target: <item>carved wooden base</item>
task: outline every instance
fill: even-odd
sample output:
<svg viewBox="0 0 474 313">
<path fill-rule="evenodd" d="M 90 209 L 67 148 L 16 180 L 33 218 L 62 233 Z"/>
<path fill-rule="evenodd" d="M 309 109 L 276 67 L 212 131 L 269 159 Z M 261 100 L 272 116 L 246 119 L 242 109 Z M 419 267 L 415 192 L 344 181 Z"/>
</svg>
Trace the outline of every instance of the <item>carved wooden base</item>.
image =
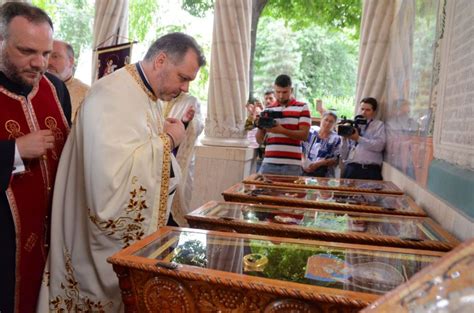
<svg viewBox="0 0 474 313">
<path fill-rule="evenodd" d="M 125 309 L 126 312 L 195 313 L 225 312 L 234 313 L 255 313 L 259 312 L 270 313 L 317 313 L 358 312 L 362 307 L 354 307 L 331 303 L 315 302 L 289 297 L 283 298 L 270 292 L 263 292 L 245 288 L 233 288 L 209 282 L 185 280 L 135 269 L 127 269 L 120 266 L 114 266 L 116 272 L 120 273 L 119 278 L 121 287 L 131 287 L 130 289 L 122 288 L 123 299 L 128 302 Z"/>
</svg>

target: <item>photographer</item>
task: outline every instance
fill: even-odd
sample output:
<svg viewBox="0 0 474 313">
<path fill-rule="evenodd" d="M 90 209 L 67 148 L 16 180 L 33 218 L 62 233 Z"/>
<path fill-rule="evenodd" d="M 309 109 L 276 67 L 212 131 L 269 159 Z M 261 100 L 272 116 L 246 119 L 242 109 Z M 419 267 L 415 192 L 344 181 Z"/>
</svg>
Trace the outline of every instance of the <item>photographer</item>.
<svg viewBox="0 0 474 313">
<path fill-rule="evenodd" d="M 354 127 L 353 133 L 349 135 L 343 135 L 343 141 L 341 149 L 341 156 L 344 161 L 345 167 L 341 178 L 344 178 L 382 180 L 382 176 L 381 172 L 383 159 L 383 152 L 386 140 L 384 122 L 374 119 L 378 104 L 375 98 L 368 97 L 361 100 L 360 105 L 360 114 L 367 120 L 364 125 L 358 127 Z"/>
<path fill-rule="evenodd" d="M 266 146 L 263 162 L 260 168 L 259 173 L 291 175 L 297 176 L 301 174 L 301 161 L 302 153 L 301 142 L 307 139 L 311 123 L 310 113 L 307 104 L 295 100 L 292 96 L 293 89 L 291 79 L 288 75 L 280 75 L 275 79 L 274 88 L 276 101 L 269 106 L 260 116 L 257 121 L 258 130 L 256 136 L 258 144 L 265 142 Z"/>
</svg>

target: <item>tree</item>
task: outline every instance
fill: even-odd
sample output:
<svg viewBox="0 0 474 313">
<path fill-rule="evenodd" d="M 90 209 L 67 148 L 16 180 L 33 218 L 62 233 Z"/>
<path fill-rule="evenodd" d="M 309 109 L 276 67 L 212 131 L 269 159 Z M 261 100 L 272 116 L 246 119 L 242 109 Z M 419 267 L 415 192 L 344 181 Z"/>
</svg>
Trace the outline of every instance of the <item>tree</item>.
<svg viewBox="0 0 474 313">
<path fill-rule="evenodd" d="M 251 44 L 250 83 L 250 88 L 249 99 L 253 98 L 254 59 L 256 43 L 258 22 L 261 16 L 270 16 L 283 19 L 291 26 L 295 28 L 307 27 L 313 25 L 330 26 L 336 28 L 352 28 L 357 29 L 356 36 L 358 36 L 358 27 L 360 22 L 361 10 L 361 0 L 294 0 L 290 1 L 286 0 L 252 0 Z M 213 8 L 214 0 L 183 0 L 183 8 L 195 16 L 204 16 L 205 12 Z"/>
<path fill-rule="evenodd" d="M 306 83 L 307 90 L 307 94 L 313 97 L 318 97 L 331 95 L 336 97 L 347 96 L 353 96 L 355 93 L 356 77 L 358 56 L 358 41 L 351 38 L 350 32 L 328 30 L 319 26 L 311 26 L 295 34 L 299 45 L 302 59 L 299 72 L 297 78 Z"/>
<path fill-rule="evenodd" d="M 46 11 L 51 18 L 53 22 L 55 30 L 55 38 L 63 40 L 71 44 L 75 51 L 76 60 L 78 59 L 83 49 L 90 47 L 92 40 L 92 28 L 94 7 L 89 4 L 87 0 L 33 0 L 32 4 L 37 6 Z"/>
<path fill-rule="evenodd" d="M 276 76 L 283 73 L 295 77 L 300 68 L 301 58 L 300 46 L 299 46 L 294 33 L 291 29 L 285 26 L 283 21 L 275 20 L 268 17 L 262 17 L 258 32 L 254 62 L 254 91 L 260 95 L 267 89 L 271 88 Z"/>
<path fill-rule="evenodd" d="M 300 100 L 309 102 L 312 109 L 311 100 L 318 98 L 323 99 L 326 107 L 335 110 L 340 114 L 351 116 L 353 112 L 353 96 L 355 92 L 355 87 L 358 57 L 358 41 L 354 39 L 352 32 L 342 30 L 336 31 L 318 26 L 312 26 L 295 32 L 281 20 L 277 20 L 269 17 L 262 17 L 259 24 L 256 46 L 254 76 L 255 92 L 261 95 L 267 89 L 271 88 L 274 78 L 279 74 L 285 73 L 293 77 L 296 96 Z"/>
<path fill-rule="evenodd" d="M 285 20 L 293 29 L 301 29 L 316 25 L 338 29 L 353 28 L 358 30 L 360 22 L 361 12 L 361 0 L 294 0 L 290 1 L 286 0 L 269 0 L 263 15 Z"/>
<path fill-rule="evenodd" d="M 153 19 L 154 13 L 158 10 L 159 6 L 158 1 L 154 0 L 135 0 L 129 2 L 129 38 L 143 42 L 150 28 L 154 23 Z"/>
</svg>

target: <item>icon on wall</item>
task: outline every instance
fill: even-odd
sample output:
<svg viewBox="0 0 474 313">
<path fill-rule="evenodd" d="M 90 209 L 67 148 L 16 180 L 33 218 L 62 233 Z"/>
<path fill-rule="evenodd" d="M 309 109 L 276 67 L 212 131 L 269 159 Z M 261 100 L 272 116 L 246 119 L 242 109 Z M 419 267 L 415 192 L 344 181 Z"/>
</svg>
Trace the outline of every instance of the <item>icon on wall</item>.
<svg viewBox="0 0 474 313">
<path fill-rule="evenodd" d="M 97 75 L 97 79 L 101 78 L 108 75 L 130 63 L 132 47 L 134 43 L 130 42 L 128 43 L 120 44 L 112 46 L 99 48 L 97 50 L 97 64 L 98 68 Z"/>
</svg>

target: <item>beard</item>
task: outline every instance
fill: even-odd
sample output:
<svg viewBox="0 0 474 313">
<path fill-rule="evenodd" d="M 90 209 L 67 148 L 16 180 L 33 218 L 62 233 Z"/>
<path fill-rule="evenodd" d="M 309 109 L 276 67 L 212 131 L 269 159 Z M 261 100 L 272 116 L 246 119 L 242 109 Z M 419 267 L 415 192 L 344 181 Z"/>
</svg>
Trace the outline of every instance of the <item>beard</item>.
<svg viewBox="0 0 474 313">
<path fill-rule="evenodd" d="M 280 99 L 277 101 L 281 104 L 285 104 L 284 105 L 288 104 L 290 99 Z"/>
<path fill-rule="evenodd" d="M 37 72 L 40 74 L 36 80 L 32 82 L 32 81 L 27 80 L 21 75 L 21 71 L 10 61 L 10 58 L 6 52 L 7 51 L 2 51 L 1 55 L 0 68 L 4 73 L 8 79 L 22 86 L 27 87 L 32 87 L 38 83 L 45 71 L 38 68 L 31 68 L 28 72 Z"/>
<path fill-rule="evenodd" d="M 160 99 L 164 101 L 169 101 L 175 98 L 179 95 L 181 91 L 180 89 L 172 90 L 166 83 L 169 77 L 170 73 L 169 71 L 165 70 L 158 75 L 159 79 L 157 80 L 162 83 L 161 84 L 157 86 L 157 92 L 156 96 Z"/>
</svg>

